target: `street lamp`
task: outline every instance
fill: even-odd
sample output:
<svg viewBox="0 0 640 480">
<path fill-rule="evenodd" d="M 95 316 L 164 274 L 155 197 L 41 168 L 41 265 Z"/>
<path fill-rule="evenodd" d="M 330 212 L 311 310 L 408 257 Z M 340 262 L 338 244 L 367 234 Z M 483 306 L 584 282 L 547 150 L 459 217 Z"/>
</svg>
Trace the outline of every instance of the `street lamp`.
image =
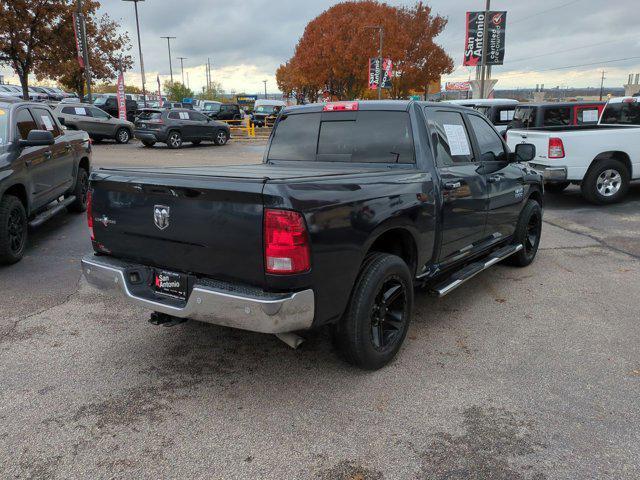
<svg viewBox="0 0 640 480">
<path fill-rule="evenodd" d="M 170 73 L 171 83 L 173 83 L 172 64 L 171 59 L 170 40 L 172 39 L 176 39 L 176 37 L 172 36 L 163 36 L 159 37 L 162 38 L 167 39 L 169 58 Z"/>
<path fill-rule="evenodd" d="M 140 39 L 140 34 L 138 14 L 138 10 L 137 3 L 145 0 L 121 0 L 126 1 L 134 2 L 135 13 L 136 21 L 137 34 L 139 50 L 140 63 L 142 82 L 143 97 L 143 101 L 145 108 L 147 105 L 146 96 L 146 92 L 144 66 L 143 58 Z"/>
</svg>

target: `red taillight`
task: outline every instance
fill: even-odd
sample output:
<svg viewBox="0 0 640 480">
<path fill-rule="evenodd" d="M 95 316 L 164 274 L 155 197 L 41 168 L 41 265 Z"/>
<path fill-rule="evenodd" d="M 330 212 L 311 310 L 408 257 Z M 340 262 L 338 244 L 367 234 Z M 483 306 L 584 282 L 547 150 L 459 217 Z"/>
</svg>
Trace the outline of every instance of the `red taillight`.
<svg viewBox="0 0 640 480">
<path fill-rule="evenodd" d="M 87 219 L 88 225 L 90 232 L 92 242 L 94 240 L 95 240 L 93 228 L 92 204 L 92 194 L 90 188 L 87 193 Z"/>
<path fill-rule="evenodd" d="M 324 104 L 323 111 L 357 111 L 359 107 L 357 102 L 332 102 Z"/>
<path fill-rule="evenodd" d="M 563 143 L 560 138 L 553 137 L 549 138 L 548 151 L 548 158 L 564 158 L 565 155 Z"/>
<path fill-rule="evenodd" d="M 304 218 L 300 213 L 287 210 L 266 209 L 264 215 L 264 242 L 265 268 L 267 273 L 278 274 L 286 274 L 301 273 L 310 270 L 310 252 L 308 235 Z"/>
</svg>

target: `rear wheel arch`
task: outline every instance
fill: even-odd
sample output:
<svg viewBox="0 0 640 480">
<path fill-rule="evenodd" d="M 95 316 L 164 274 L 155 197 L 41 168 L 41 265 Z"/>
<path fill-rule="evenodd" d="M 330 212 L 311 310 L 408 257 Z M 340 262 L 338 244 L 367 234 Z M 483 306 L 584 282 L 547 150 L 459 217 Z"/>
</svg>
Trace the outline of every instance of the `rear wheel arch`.
<svg viewBox="0 0 640 480">
<path fill-rule="evenodd" d="M 620 151 L 606 151 L 599 154 L 593 159 L 590 165 L 587 173 L 591 170 L 596 167 L 599 162 L 610 159 L 619 161 L 626 167 L 630 177 L 632 173 L 632 164 L 629 156 L 626 152 Z"/>
<path fill-rule="evenodd" d="M 79 162 L 78 167 L 79 169 L 83 169 L 87 171 L 87 173 L 90 173 L 90 162 L 88 157 L 82 157 Z"/>
<path fill-rule="evenodd" d="M 392 227 L 378 233 L 371 241 L 364 258 L 363 265 L 367 257 L 375 253 L 387 253 L 395 255 L 401 258 L 407 265 L 412 275 L 415 275 L 417 268 L 418 256 L 417 243 L 413 235 L 408 229 L 401 227 Z"/>
<path fill-rule="evenodd" d="M 544 198 L 541 189 L 536 185 L 532 185 L 528 196 L 528 200 L 529 199 L 535 200 L 542 208 L 544 205 Z"/>
</svg>

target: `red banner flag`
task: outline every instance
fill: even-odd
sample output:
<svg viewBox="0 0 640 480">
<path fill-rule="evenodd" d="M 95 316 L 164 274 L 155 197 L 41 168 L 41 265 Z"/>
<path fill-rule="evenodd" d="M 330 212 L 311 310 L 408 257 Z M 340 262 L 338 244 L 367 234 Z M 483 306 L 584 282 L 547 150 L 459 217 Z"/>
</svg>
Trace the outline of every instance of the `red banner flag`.
<svg viewBox="0 0 640 480">
<path fill-rule="evenodd" d="M 127 115 L 126 108 L 126 98 L 125 91 L 124 76 L 122 70 L 120 70 L 117 82 L 117 95 L 118 113 L 118 117 L 123 120 L 126 120 Z"/>
<path fill-rule="evenodd" d="M 83 18 L 81 14 L 73 13 L 73 19 L 74 33 L 77 50 L 77 56 L 78 62 L 82 70 L 85 66 L 84 61 L 83 40 Z"/>
</svg>

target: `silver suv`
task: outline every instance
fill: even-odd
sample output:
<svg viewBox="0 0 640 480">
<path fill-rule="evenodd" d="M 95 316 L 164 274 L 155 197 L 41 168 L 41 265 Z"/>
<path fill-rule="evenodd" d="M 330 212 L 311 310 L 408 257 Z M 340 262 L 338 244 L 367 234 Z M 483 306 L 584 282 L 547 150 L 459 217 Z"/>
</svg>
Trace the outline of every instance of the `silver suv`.
<svg viewBox="0 0 640 480">
<path fill-rule="evenodd" d="M 118 143 L 127 144 L 132 137 L 134 128 L 133 123 L 113 117 L 101 109 L 88 104 L 77 103 L 75 104 L 63 102 L 58 104 L 54 111 L 59 120 L 68 128 L 86 131 L 94 141 L 99 141 L 106 138 L 114 139 Z"/>
</svg>

